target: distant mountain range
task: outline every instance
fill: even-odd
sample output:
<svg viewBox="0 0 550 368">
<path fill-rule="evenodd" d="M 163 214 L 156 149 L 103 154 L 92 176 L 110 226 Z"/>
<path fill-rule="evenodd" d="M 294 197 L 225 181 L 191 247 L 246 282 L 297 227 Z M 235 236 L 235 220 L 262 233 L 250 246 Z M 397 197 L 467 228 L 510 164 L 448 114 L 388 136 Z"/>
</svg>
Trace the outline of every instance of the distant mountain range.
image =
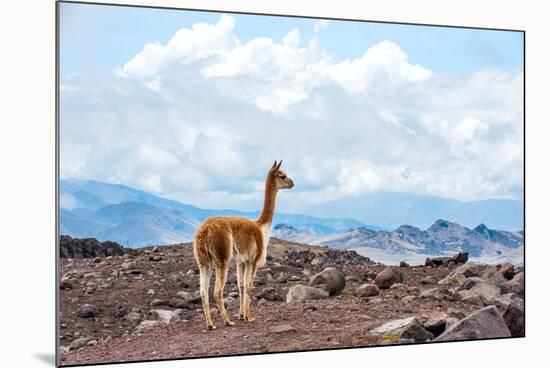
<svg viewBox="0 0 550 368">
<path fill-rule="evenodd" d="M 511 231 L 494 230 L 483 224 L 466 227 L 455 221 L 443 220 L 431 221 L 422 231 L 420 227 L 400 224 L 387 231 L 389 225 L 397 222 L 388 217 L 393 213 L 398 218 L 408 219 L 411 223 L 423 223 L 429 216 L 431 206 L 431 213 L 451 212 L 455 214 L 453 218 L 469 218 L 464 223 L 472 223 L 473 219 L 482 217 L 485 222 L 504 223 L 515 229 L 515 221 L 521 230 L 523 207 L 518 209 L 514 201 L 460 202 L 443 198 L 395 193 L 380 193 L 377 197 L 370 195 L 357 199 L 358 205 L 347 203 L 350 214 L 358 214 L 360 204 L 370 197 L 376 204 L 367 206 L 369 213 L 375 209 L 381 212 L 379 217 L 370 214 L 357 217 L 376 220 L 374 225 L 366 225 L 362 221 L 342 215 L 347 212 L 336 210 L 343 202 L 334 201 L 317 207 L 311 212 L 330 215 L 326 217 L 297 214 L 277 213 L 274 220 L 273 235 L 282 239 L 308 244 L 350 249 L 357 249 L 370 256 L 374 253 L 383 256 L 395 256 L 401 259 L 408 255 L 419 261 L 425 255 L 441 255 L 467 251 L 474 257 L 491 262 L 496 259 L 523 263 L 523 231 Z M 248 212 L 229 209 L 205 209 L 156 196 L 152 194 L 123 185 L 95 181 L 71 179 L 61 181 L 61 234 L 82 238 L 91 237 L 101 240 L 111 240 L 130 247 L 177 243 L 191 241 L 198 226 L 207 218 L 213 216 L 240 216 L 253 219 L 258 218 L 258 211 Z M 333 206 L 336 213 L 333 217 L 326 211 Z M 488 208 L 493 208 L 496 213 L 492 217 Z M 505 220 L 506 215 L 517 220 Z M 484 218 L 479 212 L 482 208 L 485 213 Z M 419 217 L 415 220 L 415 208 Z"/>
<path fill-rule="evenodd" d="M 305 208 L 303 212 L 313 216 L 324 217 L 328 215 L 335 217 L 343 216 L 356 219 L 364 223 L 374 224 L 386 229 L 395 229 L 401 225 L 406 224 L 424 229 L 428 227 L 437 219 L 446 219 L 463 225 L 472 228 L 482 223 L 486 224 L 489 228 L 511 231 L 518 231 L 523 229 L 524 214 L 522 201 L 499 199 L 493 199 L 465 202 L 441 197 L 408 193 L 384 192 L 375 192 L 352 198 L 348 197 L 318 204 Z"/>
<path fill-rule="evenodd" d="M 69 179 L 60 182 L 61 213 L 61 233 L 75 237 L 92 237 L 102 240 L 112 240 L 126 246 L 136 247 L 159 244 L 166 244 L 191 241 L 198 226 L 207 218 L 213 216 L 239 216 L 254 219 L 259 215 L 259 211 L 247 212 L 229 209 L 211 210 L 159 197 L 149 193 L 123 185 L 86 180 Z M 347 218 L 321 218 L 297 214 L 276 213 L 274 223 L 286 223 L 300 230 L 319 236 L 342 232 L 352 227 L 365 227 L 373 229 L 380 229 L 375 226 L 370 226 L 356 220 Z"/>
<path fill-rule="evenodd" d="M 352 228 L 345 232 L 326 236 L 316 236 L 306 231 L 300 230 L 286 224 L 279 224 L 274 227 L 273 235 L 290 241 L 303 242 L 314 245 L 321 245 L 336 248 L 354 249 L 363 247 L 381 249 L 391 253 L 401 254 L 412 253 L 430 255 L 445 255 L 465 251 L 474 257 L 499 257 L 524 246 L 524 231 L 510 232 L 490 229 L 482 223 L 472 230 L 459 224 L 440 219 L 424 230 L 408 225 L 403 225 L 392 231 L 377 231 L 363 227 Z"/>
</svg>

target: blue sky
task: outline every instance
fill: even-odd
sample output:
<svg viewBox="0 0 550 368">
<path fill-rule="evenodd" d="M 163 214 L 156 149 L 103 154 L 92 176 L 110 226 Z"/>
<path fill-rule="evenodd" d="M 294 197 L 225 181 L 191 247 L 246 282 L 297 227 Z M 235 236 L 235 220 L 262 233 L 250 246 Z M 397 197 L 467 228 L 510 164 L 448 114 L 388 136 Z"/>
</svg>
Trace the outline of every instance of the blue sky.
<svg viewBox="0 0 550 368">
<path fill-rule="evenodd" d="M 281 198 L 281 210 L 296 212 L 318 202 L 383 190 L 435 195 L 463 200 L 523 197 L 523 33 L 511 32 L 274 17 L 61 3 L 60 21 L 61 107 L 61 178 L 84 178 L 129 185 L 178 200 L 210 208 L 256 209 L 261 200 L 266 169 L 276 159 L 283 159 L 286 172 L 297 182 L 292 195 Z"/>
<path fill-rule="evenodd" d="M 455 73 L 470 73 L 482 67 L 513 68 L 523 65 L 523 34 L 519 32 L 510 32 L 423 26 L 398 25 L 367 22 L 332 21 L 319 37 L 324 49 L 341 59 L 358 57 L 371 46 L 383 40 L 389 40 L 399 44 L 413 62 L 423 65 L 436 72 Z M 188 27 L 197 21 L 216 22 L 220 13 L 157 9 L 61 3 L 61 43 L 62 47 L 61 70 L 64 74 L 90 69 L 103 68 L 111 69 L 124 63 L 141 50 L 144 44 L 157 41 L 164 43 L 181 27 Z M 242 15 L 232 14 L 237 21 L 235 33 L 244 43 L 254 37 L 265 36 L 280 40 L 290 29 L 297 28 L 305 41 L 314 37 L 314 24 L 318 20 L 283 17 Z"/>
</svg>

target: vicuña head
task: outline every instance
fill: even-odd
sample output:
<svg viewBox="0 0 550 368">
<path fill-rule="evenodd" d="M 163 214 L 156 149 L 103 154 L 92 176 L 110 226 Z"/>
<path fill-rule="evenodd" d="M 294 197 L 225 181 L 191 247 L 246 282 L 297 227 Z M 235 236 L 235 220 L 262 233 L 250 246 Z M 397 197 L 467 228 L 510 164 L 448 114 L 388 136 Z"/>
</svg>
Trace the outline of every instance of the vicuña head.
<svg viewBox="0 0 550 368">
<path fill-rule="evenodd" d="M 194 242 L 194 252 L 200 274 L 200 292 L 208 330 L 215 329 L 210 315 L 208 290 L 212 268 L 216 273 L 214 296 L 225 325 L 231 326 L 235 324 L 230 318 L 224 306 L 223 289 L 226 282 L 230 259 L 235 259 L 240 300 L 239 313 L 239 319 L 253 321 L 250 305 L 254 278 L 257 268 L 265 264 L 271 227 L 275 210 L 276 198 L 279 189 L 291 189 L 294 185 L 293 181 L 280 169 L 282 162 L 275 161 L 266 178 L 263 209 L 257 221 L 236 217 L 213 217 L 208 219 L 200 226 L 195 235 Z"/>
</svg>

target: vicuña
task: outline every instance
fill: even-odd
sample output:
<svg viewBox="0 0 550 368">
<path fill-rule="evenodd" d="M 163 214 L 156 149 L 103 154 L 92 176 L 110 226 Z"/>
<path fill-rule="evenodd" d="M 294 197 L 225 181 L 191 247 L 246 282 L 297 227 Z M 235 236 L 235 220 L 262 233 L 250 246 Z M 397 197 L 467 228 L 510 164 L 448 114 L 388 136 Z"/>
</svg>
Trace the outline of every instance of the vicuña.
<svg viewBox="0 0 550 368">
<path fill-rule="evenodd" d="M 212 321 L 209 305 L 209 283 L 212 269 L 215 269 L 216 275 L 214 296 L 225 325 L 230 326 L 236 325 L 230 318 L 224 306 L 223 291 L 226 281 L 231 258 L 235 260 L 237 272 L 237 277 L 240 300 L 239 319 L 253 321 L 250 304 L 254 278 L 257 268 L 265 264 L 272 221 L 274 216 L 277 193 L 279 189 L 291 189 L 295 184 L 280 168 L 282 161 L 278 163 L 275 161 L 266 178 L 264 203 L 262 211 L 258 219 L 254 221 L 245 218 L 231 217 L 213 217 L 206 220 L 197 231 L 194 240 L 194 252 L 200 273 L 200 294 L 208 330 L 216 329 Z"/>
</svg>

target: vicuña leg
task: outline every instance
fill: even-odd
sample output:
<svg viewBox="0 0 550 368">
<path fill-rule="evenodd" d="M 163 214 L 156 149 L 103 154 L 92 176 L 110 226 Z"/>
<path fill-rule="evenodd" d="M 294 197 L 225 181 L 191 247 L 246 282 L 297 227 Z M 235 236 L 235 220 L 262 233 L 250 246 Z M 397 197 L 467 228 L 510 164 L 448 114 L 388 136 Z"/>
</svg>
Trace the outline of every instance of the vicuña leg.
<svg viewBox="0 0 550 368">
<path fill-rule="evenodd" d="M 221 263 L 216 266 L 216 280 L 214 292 L 214 296 L 221 314 L 223 320 L 226 326 L 232 326 L 236 324 L 231 320 L 225 308 L 223 296 L 223 290 L 226 282 L 228 269 L 228 263 Z"/>
<path fill-rule="evenodd" d="M 239 292 L 239 320 L 244 320 L 245 319 L 244 312 L 244 301 L 245 303 L 244 286 L 245 282 L 244 277 L 245 264 L 240 262 L 236 262 L 237 274 L 237 281 Z"/>
<path fill-rule="evenodd" d="M 251 301 L 253 290 L 253 280 L 255 276 L 257 266 L 251 262 L 248 263 L 246 263 L 245 272 L 245 284 L 244 288 L 245 300 L 245 320 L 252 321 L 256 320 L 252 317 L 251 308 Z"/>
<path fill-rule="evenodd" d="M 211 265 L 210 264 L 206 265 L 199 265 L 200 279 L 200 294 L 207 325 L 207 329 L 210 330 L 217 329 L 213 324 L 210 312 L 209 301 L 209 285 L 211 273 Z"/>
</svg>

